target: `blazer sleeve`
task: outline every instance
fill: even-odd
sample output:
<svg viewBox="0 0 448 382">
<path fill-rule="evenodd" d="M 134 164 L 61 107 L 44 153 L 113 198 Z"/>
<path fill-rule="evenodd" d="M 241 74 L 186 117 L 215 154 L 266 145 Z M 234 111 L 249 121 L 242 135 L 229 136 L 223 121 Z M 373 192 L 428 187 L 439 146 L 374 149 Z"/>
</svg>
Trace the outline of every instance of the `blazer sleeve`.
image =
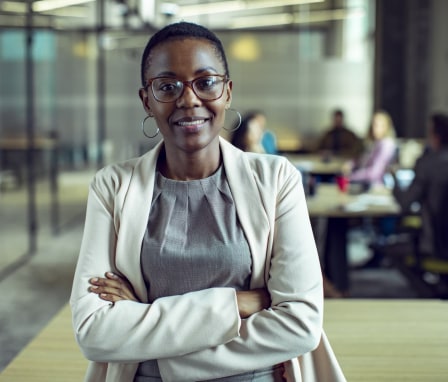
<svg viewBox="0 0 448 382">
<path fill-rule="evenodd" d="M 121 301 L 114 304 L 102 300 L 96 295 L 88 291 L 90 277 L 101 276 L 108 271 L 120 272 L 115 265 L 115 252 L 117 237 L 114 221 L 114 212 L 113 191 L 91 186 L 88 199 L 84 232 L 70 300 L 75 337 L 86 358 L 100 362 L 135 362 L 185 354 L 212 347 L 229 341 L 239 335 L 240 322 L 235 291 L 230 288 L 216 288 L 158 299 L 152 304 L 140 303 L 129 301 Z"/>
<path fill-rule="evenodd" d="M 242 321 L 240 335 L 227 343 L 183 356 L 159 359 L 159 368 L 164 381 L 205 380 L 227 376 L 267 367 L 289 360 L 313 350 L 319 343 L 322 332 L 323 300 L 322 278 L 320 265 L 310 223 L 303 189 L 299 172 L 291 166 L 278 175 L 281 181 L 270 179 L 278 186 L 262 192 L 273 194 L 273 205 L 265 207 L 275 211 L 273 226 L 273 245 L 267 284 L 272 303 L 270 308 L 257 313 Z"/>
</svg>

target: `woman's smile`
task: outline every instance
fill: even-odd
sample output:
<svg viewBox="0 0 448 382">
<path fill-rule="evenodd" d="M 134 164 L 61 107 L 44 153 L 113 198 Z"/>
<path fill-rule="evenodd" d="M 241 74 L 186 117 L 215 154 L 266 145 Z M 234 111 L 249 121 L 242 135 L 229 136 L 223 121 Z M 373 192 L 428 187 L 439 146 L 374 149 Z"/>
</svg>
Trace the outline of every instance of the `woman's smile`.
<svg viewBox="0 0 448 382">
<path fill-rule="evenodd" d="M 197 133 L 203 129 L 206 125 L 209 120 L 209 118 L 199 117 L 187 117 L 176 120 L 173 125 L 186 133 Z"/>
</svg>

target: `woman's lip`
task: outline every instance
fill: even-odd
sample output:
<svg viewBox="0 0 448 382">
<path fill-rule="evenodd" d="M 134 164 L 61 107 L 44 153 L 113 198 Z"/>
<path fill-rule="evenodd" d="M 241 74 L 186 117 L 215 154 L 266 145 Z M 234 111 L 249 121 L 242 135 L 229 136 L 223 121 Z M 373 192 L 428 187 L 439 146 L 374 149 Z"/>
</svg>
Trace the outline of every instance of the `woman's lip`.
<svg viewBox="0 0 448 382">
<path fill-rule="evenodd" d="M 182 118 L 184 119 L 177 120 L 175 123 L 176 126 L 183 131 L 189 133 L 196 133 L 200 131 L 205 125 L 208 120 L 207 118 Z"/>
<path fill-rule="evenodd" d="M 176 122 L 176 124 L 183 127 L 190 126 L 197 126 L 202 124 L 206 122 L 206 119 L 187 119 L 189 120 L 183 119 L 185 120 L 180 120 Z"/>
</svg>

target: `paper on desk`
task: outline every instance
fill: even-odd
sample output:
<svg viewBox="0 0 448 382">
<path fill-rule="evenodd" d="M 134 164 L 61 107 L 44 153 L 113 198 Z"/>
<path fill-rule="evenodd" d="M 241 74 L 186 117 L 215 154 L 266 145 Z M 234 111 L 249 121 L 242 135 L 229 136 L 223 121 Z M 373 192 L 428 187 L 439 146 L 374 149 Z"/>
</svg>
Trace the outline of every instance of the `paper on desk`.
<svg viewBox="0 0 448 382">
<path fill-rule="evenodd" d="M 358 212 L 363 211 L 367 209 L 367 206 L 363 203 L 355 202 L 351 202 L 342 206 L 342 209 L 349 212 Z"/>
<path fill-rule="evenodd" d="M 392 199 L 390 195 L 382 195 L 366 194 L 362 194 L 360 195 L 359 195 L 356 202 L 362 203 L 366 205 L 390 205 L 392 200 Z"/>
<path fill-rule="evenodd" d="M 343 206 L 343 210 L 350 212 L 357 212 L 366 210 L 370 206 L 386 206 L 391 204 L 391 197 L 387 195 L 382 195 L 362 194 L 357 197 L 354 201 L 349 202 Z"/>
</svg>

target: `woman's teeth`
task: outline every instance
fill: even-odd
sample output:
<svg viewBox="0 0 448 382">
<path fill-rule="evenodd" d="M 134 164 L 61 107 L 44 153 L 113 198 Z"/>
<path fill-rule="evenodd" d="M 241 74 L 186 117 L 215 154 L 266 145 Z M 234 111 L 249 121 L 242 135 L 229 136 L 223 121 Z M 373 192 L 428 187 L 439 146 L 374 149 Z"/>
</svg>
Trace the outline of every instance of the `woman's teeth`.
<svg viewBox="0 0 448 382">
<path fill-rule="evenodd" d="M 203 124 L 206 121 L 203 119 L 200 120 L 188 121 L 189 122 L 185 121 L 178 122 L 178 125 L 182 126 L 186 126 L 199 125 Z"/>
</svg>

